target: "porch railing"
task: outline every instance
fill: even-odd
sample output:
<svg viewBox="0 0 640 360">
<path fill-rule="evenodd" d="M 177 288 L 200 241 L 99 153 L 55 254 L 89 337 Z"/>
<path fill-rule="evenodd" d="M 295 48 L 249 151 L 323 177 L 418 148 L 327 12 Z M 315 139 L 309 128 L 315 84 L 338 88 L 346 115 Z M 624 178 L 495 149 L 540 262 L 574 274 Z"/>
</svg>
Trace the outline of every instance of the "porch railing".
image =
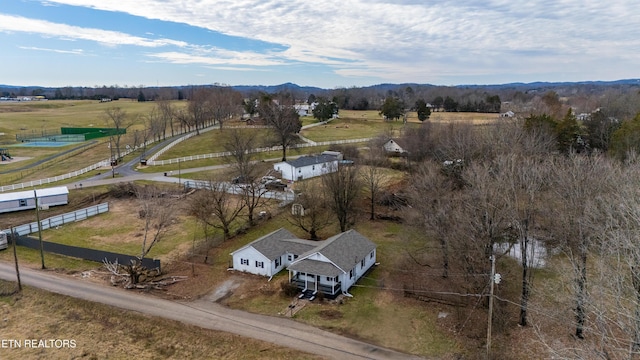
<svg viewBox="0 0 640 360">
<path fill-rule="evenodd" d="M 318 291 L 325 294 L 334 295 L 338 293 L 341 289 L 341 282 L 339 282 L 333 285 L 322 284 L 318 284 Z M 294 278 L 291 282 L 301 289 L 305 289 L 305 281 L 302 279 L 298 279 Z M 311 281 L 307 281 L 306 284 L 309 289 L 315 288 L 315 282 Z"/>
</svg>

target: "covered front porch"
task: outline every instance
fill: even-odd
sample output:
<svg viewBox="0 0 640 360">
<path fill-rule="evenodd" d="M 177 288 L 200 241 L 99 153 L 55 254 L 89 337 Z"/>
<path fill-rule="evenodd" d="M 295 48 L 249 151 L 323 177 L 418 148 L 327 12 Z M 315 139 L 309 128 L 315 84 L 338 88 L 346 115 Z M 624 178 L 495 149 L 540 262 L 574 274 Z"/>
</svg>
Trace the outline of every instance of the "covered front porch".
<svg viewBox="0 0 640 360">
<path fill-rule="evenodd" d="M 328 283 L 321 281 L 322 276 L 318 275 L 302 273 L 297 273 L 291 278 L 290 282 L 296 285 L 299 289 L 311 291 L 315 293 L 321 292 L 328 297 L 335 297 L 341 293 L 341 282 L 332 280 Z"/>
<path fill-rule="evenodd" d="M 332 264 L 313 260 L 304 260 L 289 267 L 289 282 L 295 285 L 304 292 L 310 293 L 314 296 L 321 292 L 325 297 L 334 298 L 342 292 L 342 285 L 341 278 L 342 272 Z"/>
</svg>

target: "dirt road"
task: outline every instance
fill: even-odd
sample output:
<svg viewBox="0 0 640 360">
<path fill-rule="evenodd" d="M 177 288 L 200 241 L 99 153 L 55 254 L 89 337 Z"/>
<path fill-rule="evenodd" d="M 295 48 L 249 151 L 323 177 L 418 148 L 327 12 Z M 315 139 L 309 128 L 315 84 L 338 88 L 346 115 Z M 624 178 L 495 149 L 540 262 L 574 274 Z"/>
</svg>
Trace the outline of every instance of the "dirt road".
<svg viewBox="0 0 640 360">
<path fill-rule="evenodd" d="M 331 333 L 284 318 L 258 315 L 230 309 L 206 300 L 191 302 L 180 302 L 170 301 L 143 294 L 112 287 L 103 286 L 87 281 L 61 276 L 45 271 L 35 270 L 22 267 L 20 271 L 22 284 L 77 298 L 105 304 L 154 316 L 175 320 L 205 328 L 229 332 L 243 336 L 261 340 L 334 359 L 418 359 L 415 357 Z M 15 269 L 13 264 L 0 263 L 0 279 L 15 280 Z"/>
</svg>

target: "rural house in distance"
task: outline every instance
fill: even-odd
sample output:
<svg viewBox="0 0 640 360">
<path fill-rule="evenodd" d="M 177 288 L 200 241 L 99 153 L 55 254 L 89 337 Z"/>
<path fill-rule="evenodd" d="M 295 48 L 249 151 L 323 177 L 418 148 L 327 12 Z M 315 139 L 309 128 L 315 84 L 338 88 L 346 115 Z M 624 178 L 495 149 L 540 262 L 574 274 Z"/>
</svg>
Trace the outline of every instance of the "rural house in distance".
<svg viewBox="0 0 640 360">
<path fill-rule="evenodd" d="M 296 285 L 303 293 L 309 293 L 313 296 L 321 292 L 325 297 L 333 298 L 341 294 L 348 294 L 348 289 L 358 281 L 376 262 L 376 245 L 355 230 L 350 230 L 336 235 L 324 241 L 313 241 L 300 239 L 288 231 L 281 228 L 256 240 L 241 248 L 231 253 L 233 260 L 233 269 L 254 274 L 272 277 L 286 267 L 289 272 L 289 282 Z"/>
<path fill-rule="evenodd" d="M 403 154 L 407 152 L 407 151 L 400 146 L 394 139 L 388 139 L 383 145 L 384 151 L 388 154 Z"/>
<path fill-rule="evenodd" d="M 275 170 L 281 173 L 282 178 L 291 181 L 297 181 L 310 178 L 337 171 L 338 163 L 340 159 L 338 156 L 327 154 L 317 155 L 303 156 L 293 160 L 275 163 L 273 166 Z"/>
</svg>

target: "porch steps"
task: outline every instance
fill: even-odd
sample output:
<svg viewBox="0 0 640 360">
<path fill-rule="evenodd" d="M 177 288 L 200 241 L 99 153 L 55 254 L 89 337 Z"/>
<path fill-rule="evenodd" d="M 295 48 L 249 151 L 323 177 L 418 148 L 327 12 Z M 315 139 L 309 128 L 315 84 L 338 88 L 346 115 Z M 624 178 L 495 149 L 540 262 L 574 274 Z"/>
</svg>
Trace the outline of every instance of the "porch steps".
<svg viewBox="0 0 640 360">
<path fill-rule="evenodd" d="M 280 313 L 280 315 L 288 317 L 292 317 L 303 308 L 307 305 L 308 301 L 309 300 L 303 299 L 299 299 L 297 296 L 288 307 L 287 309 Z"/>
<path fill-rule="evenodd" d="M 317 293 L 318 292 L 313 290 L 307 289 L 308 290 L 303 290 L 301 294 L 297 297 L 300 299 L 308 299 L 309 301 L 313 301 L 316 297 Z"/>
</svg>

